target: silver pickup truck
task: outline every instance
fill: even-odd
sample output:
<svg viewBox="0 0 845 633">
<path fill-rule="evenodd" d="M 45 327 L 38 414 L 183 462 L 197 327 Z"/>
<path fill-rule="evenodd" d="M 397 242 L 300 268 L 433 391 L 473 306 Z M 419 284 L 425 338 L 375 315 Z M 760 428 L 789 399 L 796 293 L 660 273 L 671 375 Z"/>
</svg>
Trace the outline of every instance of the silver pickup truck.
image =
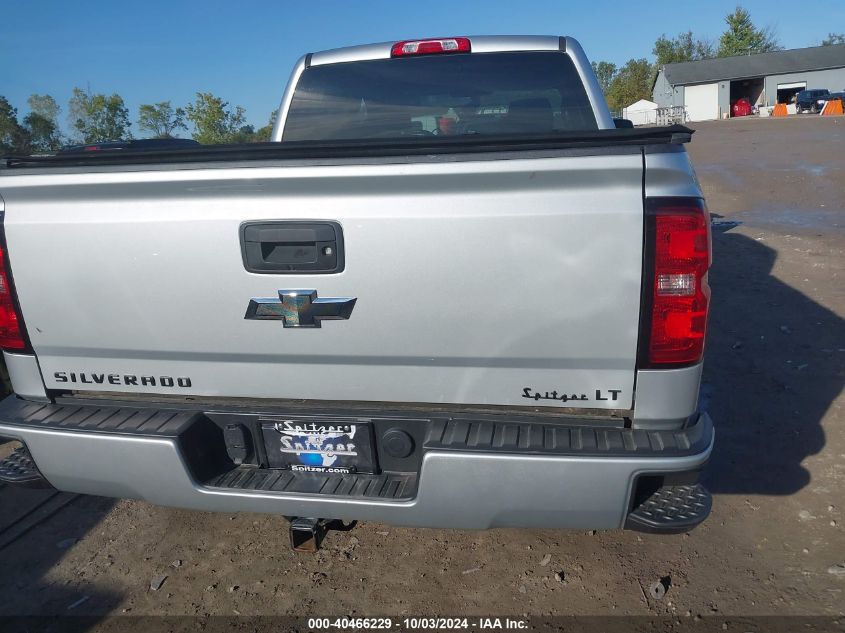
<svg viewBox="0 0 845 633">
<path fill-rule="evenodd" d="M 293 518 L 296 529 L 314 532 L 326 520 L 375 520 L 399 525 L 480 529 L 493 527 L 624 528 L 666 533 L 689 530 L 708 516 L 712 498 L 697 480 L 715 439 L 711 419 L 697 407 L 708 308 L 709 218 L 685 148 L 692 132 L 682 126 L 616 129 L 586 57 L 576 41 L 567 37 L 472 37 L 386 43 L 308 54 L 298 62 L 280 106 L 273 142 L 264 144 L 69 153 L 50 157 L 9 157 L 0 173 L 3 267 L 0 273 L 0 341 L 15 393 L 0 404 L 0 434 L 22 444 L 0 467 L 0 480 L 201 510 L 267 512 Z"/>
</svg>

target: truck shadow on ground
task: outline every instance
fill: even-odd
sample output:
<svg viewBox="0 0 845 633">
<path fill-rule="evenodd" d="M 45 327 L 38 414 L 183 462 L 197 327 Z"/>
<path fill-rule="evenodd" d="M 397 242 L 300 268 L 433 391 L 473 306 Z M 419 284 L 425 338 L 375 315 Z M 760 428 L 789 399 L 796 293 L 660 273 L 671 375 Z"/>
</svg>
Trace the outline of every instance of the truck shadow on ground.
<svg viewBox="0 0 845 633">
<path fill-rule="evenodd" d="M 845 320 L 772 275 L 777 252 L 765 244 L 735 231 L 728 225 L 713 227 L 714 263 L 709 276 L 713 294 L 702 393 L 703 406 L 711 411 L 717 429 L 716 445 L 705 476 L 708 487 L 715 493 L 740 494 L 788 495 L 797 492 L 810 482 L 810 473 L 801 463 L 809 456 L 819 453 L 826 443 L 822 420 L 845 382 L 842 347 L 845 340 Z"/>
<path fill-rule="evenodd" d="M 0 491 L 0 576 L 0 627 L 5 631 L 60 630 L 54 615 L 90 616 L 77 621 L 76 631 L 87 630 L 97 624 L 98 618 L 91 615 L 105 612 L 122 600 L 118 593 L 86 580 L 94 559 L 77 551 L 79 541 L 96 528 L 113 507 L 114 501 L 100 497 L 78 496 L 54 512 L 50 509 L 59 496 L 69 496 L 52 490 L 38 490 L 4 485 Z M 51 578 L 51 569 L 66 557 L 71 557 L 76 568 L 77 582 L 69 583 Z"/>
</svg>

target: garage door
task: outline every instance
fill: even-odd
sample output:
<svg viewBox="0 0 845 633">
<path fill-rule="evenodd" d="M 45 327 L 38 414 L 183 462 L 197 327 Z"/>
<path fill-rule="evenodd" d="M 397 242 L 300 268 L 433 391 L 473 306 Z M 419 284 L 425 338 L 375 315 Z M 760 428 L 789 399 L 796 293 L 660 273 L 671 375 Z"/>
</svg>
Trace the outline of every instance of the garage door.
<svg viewBox="0 0 845 633">
<path fill-rule="evenodd" d="M 718 97 L 719 87 L 718 83 L 690 86 L 686 86 L 684 92 L 684 101 L 689 122 L 690 121 L 702 121 L 718 119 L 719 115 Z"/>
</svg>

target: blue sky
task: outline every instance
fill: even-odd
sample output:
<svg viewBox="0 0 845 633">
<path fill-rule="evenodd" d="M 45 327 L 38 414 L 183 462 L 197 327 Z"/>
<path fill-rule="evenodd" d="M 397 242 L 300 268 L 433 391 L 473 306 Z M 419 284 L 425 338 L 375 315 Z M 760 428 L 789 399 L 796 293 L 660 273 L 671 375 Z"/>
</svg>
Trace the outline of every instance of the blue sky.
<svg viewBox="0 0 845 633">
<path fill-rule="evenodd" d="M 662 32 L 671 36 L 691 28 L 697 36 L 716 39 L 723 29 L 723 17 L 736 6 L 736 1 L 695 2 L 652 0 L 633 2 L 542 0 L 488 0 L 481 2 L 426 0 L 421 2 L 332 0 L 297 1 L 245 0 L 232 1 L 92 0 L 73 2 L 65 0 L 3 0 L 0 24 L 0 91 L 24 114 L 30 93 L 51 93 L 63 108 L 62 123 L 65 127 L 66 104 L 74 86 L 122 95 L 129 107 L 135 133 L 138 104 L 169 100 L 183 106 L 198 91 L 210 91 L 246 109 L 249 122 L 261 127 L 277 105 L 293 63 L 302 53 L 354 44 L 428 36 L 487 34 L 566 34 L 579 39 L 591 60 L 603 59 L 621 64 L 631 57 L 649 57 L 654 41 Z M 812 0 L 804 2 L 750 0 L 743 2 L 757 25 L 773 27 L 783 47 L 794 48 L 815 45 L 830 31 L 845 32 L 845 2 L 841 0 Z"/>
</svg>

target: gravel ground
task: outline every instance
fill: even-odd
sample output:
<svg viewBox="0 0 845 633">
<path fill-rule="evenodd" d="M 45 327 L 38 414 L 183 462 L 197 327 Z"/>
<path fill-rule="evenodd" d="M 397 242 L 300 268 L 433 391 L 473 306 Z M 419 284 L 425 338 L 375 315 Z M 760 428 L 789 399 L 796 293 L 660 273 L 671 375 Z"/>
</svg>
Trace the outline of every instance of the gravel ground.
<svg viewBox="0 0 845 633">
<path fill-rule="evenodd" d="M 485 532 L 400 529 L 373 523 L 360 524 L 354 531 L 331 533 L 318 555 L 293 554 L 288 548 L 287 525 L 282 519 L 260 515 L 215 515 L 156 507 L 140 502 L 57 495 L 48 491 L 0 490 L 0 547 L 0 589 L 0 615 L 37 614 L 358 614 L 565 614 L 710 616 L 845 614 L 845 576 L 828 573 L 832 565 L 845 564 L 845 410 L 845 256 L 845 118 L 805 117 L 700 123 L 689 150 L 714 215 L 713 309 L 702 397 L 717 426 L 717 446 L 705 477 L 715 496 L 713 515 L 703 526 L 684 536 L 652 536 L 620 531 L 592 533 L 543 530 L 496 530 Z M 672 579 L 668 593 L 658 601 L 648 596 L 648 585 L 663 576 Z M 39 503 L 54 513 L 36 521 Z M 158 591 L 149 586 L 166 575 Z"/>
</svg>

